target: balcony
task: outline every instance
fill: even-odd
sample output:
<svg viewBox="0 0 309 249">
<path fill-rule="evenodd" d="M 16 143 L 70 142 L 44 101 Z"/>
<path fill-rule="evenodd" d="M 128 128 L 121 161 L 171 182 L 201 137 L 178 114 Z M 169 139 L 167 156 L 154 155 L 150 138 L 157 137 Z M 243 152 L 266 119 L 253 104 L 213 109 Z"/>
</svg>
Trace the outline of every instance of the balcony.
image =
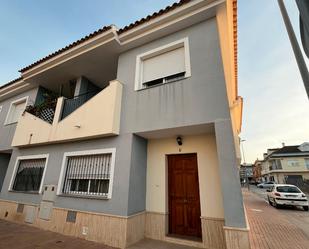
<svg viewBox="0 0 309 249">
<path fill-rule="evenodd" d="M 18 147 L 23 146 L 51 143 L 57 143 L 99 137 L 119 135 L 122 89 L 122 85 L 119 81 L 114 80 L 105 88 L 95 95 L 90 93 L 69 99 L 60 96 L 53 107 L 52 100 L 50 105 L 39 110 L 35 109 L 31 111 L 25 111 L 19 120 L 12 143 L 12 146 Z"/>
</svg>

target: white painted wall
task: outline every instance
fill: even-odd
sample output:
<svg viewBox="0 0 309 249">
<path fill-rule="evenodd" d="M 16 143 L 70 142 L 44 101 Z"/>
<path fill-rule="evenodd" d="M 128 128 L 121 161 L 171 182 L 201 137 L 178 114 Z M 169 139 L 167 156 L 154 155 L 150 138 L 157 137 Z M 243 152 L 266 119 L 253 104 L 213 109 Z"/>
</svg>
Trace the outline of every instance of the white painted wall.
<svg viewBox="0 0 309 249">
<path fill-rule="evenodd" d="M 224 218 L 220 180 L 216 147 L 215 136 L 214 134 L 206 134 L 202 135 L 188 136 L 183 137 L 183 146 L 178 146 L 176 142 L 176 138 L 156 139 L 150 140 L 148 141 L 147 162 L 147 179 L 146 202 L 146 211 L 153 212 L 166 213 L 168 212 L 167 179 L 167 164 L 166 155 L 170 154 L 187 153 L 197 153 L 198 165 L 199 182 L 201 205 L 201 215 L 205 217 Z M 181 148 L 181 152 L 179 152 L 179 148 Z"/>
</svg>

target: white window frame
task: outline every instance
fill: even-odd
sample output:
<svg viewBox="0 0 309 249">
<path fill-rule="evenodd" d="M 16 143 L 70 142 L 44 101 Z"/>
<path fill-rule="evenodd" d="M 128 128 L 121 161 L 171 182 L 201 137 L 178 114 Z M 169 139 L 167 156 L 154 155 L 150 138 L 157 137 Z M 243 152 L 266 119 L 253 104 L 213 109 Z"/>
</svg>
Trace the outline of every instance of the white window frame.
<svg viewBox="0 0 309 249">
<path fill-rule="evenodd" d="M 7 125 L 16 123 L 19 121 L 10 122 L 9 119 L 10 115 L 12 111 L 12 106 L 15 104 L 25 101 L 25 107 L 27 107 L 29 99 L 29 96 L 25 96 L 25 97 L 20 98 L 11 102 L 10 105 L 5 121 L 5 123 L 3 124 Z"/>
<path fill-rule="evenodd" d="M 305 164 L 306 169 L 309 170 L 309 158 L 304 158 Z"/>
<path fill-rule="evenodd" d="M 295 159 L 288 159 L 287 162 L 288 166 L 291 167 L 299 167 L 300 165 L 300 164 L 299 160 Z"/>
<path fill-rule="evenodd" d="M 142 82 L 143 64 L 143 60 L 175 49 L 182 47 L 184 47 L 185 61 L 185 74 L 184 78 L 187 78 L 191 76 L 191 67 L 190 58 L 189 45 L 189 41 L 188 37 L 186 37 L 170 43 L 151 50 L 141 54 L 137 55 L 136 60 L 135 82 L 135 91 L 141 90 L 144 89 L 148 89 L 142 87 Z"/>
<path fill-rule="evenodd" d="M 96 198 L 111 199 L 112 197 L 113 180 L 114 176 L 115 159 L 116 153 L 116 148 L 108 148 L 106 149 L 89 150 L 79 151 L 69 152 L 65 152 L 63 158 L 62 163 L 59 180 L 58 182 L 57 195 L 63 195 L 62 190 L 65 179 L 65 174 L 67 167 L 68 158 L 70 157 L 77 156 L 94 155 L 101 154 L 112 154 L 111 159 L 110 177 L 109 182 L 109 187 L 107 197 L 95 196 L 92 195 L 90 196 Z M 87 198 L 91 195 L 74 195 L 72 194 L 67 196 L 74 197 Z"/>
<path fill-rule="evenodd" d="M 17 170 L 19 166 L 19 162 L 23 160 L 34 159 L 46 159 L 45 162 L 43 173 L 40 185 L 39 191 L 37 192 L 28 192 L 31 193 L 36 194 L 36 193 L 40 194 L 42 193 L 45 176 L 48 163 L 49 154 L 39 154 L 41 155 L 36 155 L 20 156 L 16 158 L 16 160 L 13 171 L 9 186 L 8 191 L 19 192 L 24 192 L 22 191 L 17 191 L 13 190 L 13 186 L 17 171 Z"/>
</svg>

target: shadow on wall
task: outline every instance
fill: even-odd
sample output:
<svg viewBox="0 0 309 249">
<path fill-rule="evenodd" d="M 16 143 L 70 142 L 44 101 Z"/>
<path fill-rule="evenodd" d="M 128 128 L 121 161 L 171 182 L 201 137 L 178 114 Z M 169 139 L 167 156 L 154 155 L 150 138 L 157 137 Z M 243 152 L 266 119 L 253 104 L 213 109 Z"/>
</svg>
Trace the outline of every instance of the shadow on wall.
<svg viewBox="0 0 309 249">
<path fill-rule="evenodd" d="M 1 191 L 3 183 L 6 173 L 9 163 L 11 157 L 11 153 L 0 153 L 0 191 Z"/>
</svg>

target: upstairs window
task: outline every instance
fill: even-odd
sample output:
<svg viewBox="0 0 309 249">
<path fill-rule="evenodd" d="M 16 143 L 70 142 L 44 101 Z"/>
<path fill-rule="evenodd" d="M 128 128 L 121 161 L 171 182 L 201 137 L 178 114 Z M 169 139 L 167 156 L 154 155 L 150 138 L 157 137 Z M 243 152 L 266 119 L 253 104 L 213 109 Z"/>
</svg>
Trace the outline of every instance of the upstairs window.
<svg viewBox="0 0 309 249">
<path fill-rule="evenodd" d="M 135 90 L 138 90 L 154 86 L 161 84 L 168 83 L 183 79 L 187 77 L 191 76 L 190 61 L 189 51 L 188 38 L 185 38 L 166 45 L 137 56 L 136 67 L 135 86 Z"/>
<path fill-rule="evenodd" d="M 288 160 L 287 162 L 288 166 L 294 167 L 298 167 L 299 165 L 299 161 L 295 159 L 296 160 L 291 159 L 293 160 Z"/>
<path fill-rule="evenodd" d="M 24 97 L 24 98 L 19 99 L 12 102 L 11 102 L 10 106 L 6 119 L 5 124 L 10 124 L 18 122 L 18 121 L 20 117 L 24 111 L 26 107 L 27 103 L 28 97 Z"/>
</svg>

